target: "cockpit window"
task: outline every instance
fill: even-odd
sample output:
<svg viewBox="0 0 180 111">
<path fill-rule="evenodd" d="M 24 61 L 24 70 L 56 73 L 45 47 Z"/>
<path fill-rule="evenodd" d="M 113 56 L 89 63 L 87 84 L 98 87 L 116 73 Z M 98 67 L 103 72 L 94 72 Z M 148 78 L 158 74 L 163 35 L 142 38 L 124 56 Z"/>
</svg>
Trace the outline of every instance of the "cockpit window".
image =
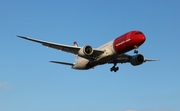
<svg viewBox="0 0 180 111">
<path fill-rule="evenodd" d="M 142 32 L 137 32 L 134 34 L 142 34 Z"/>
</svg>

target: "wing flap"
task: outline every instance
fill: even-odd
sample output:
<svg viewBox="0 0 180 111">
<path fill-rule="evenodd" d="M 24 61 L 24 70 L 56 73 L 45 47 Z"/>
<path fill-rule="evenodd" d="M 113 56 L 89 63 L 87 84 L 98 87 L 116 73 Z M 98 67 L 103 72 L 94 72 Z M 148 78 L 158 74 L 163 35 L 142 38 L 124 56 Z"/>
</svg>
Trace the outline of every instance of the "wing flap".
<svg viewBox="0 0 180 111">
<path fill-rule="evenodd" d="M 132 57 L 132 56 L 125 54 L 121 54 L 117 56 L 115 56 L 111 61 L 107 62 L 110 64 L 111 63 L 125 63 L 130 62 L 130 61 Z"/>
<path fill-rule="evenodd" d="M 108 63 L 128 63 L 126 62 L 130 63 L 131 61 L 131 59 L 133 56 L 126 54 L 121 54 L 113 58 L 113 60 Z M 159 60 L 157 59 L 152 59 L 144 58 L 144 62 L 157 61 Z"/>
<path fill-rule="evenodd" d="M 94 56 L 98 56 L 104 53 L 104 51 L 95 49 L 92 50 L 94 50 L 93 54 Z"/>
</svg>

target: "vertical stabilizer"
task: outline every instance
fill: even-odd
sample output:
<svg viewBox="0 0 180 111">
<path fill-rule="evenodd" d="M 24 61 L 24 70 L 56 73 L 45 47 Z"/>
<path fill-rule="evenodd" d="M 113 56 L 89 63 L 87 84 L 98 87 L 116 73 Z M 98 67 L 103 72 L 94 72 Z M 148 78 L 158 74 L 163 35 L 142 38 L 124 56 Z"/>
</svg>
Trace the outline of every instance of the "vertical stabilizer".
<svg viewBox="0 0 180 111">
<path fill-rule="evenodd" d="M 74 46 L 78 47 L 78 46 L 77 42 L 74 42 Z"/>
</svg>

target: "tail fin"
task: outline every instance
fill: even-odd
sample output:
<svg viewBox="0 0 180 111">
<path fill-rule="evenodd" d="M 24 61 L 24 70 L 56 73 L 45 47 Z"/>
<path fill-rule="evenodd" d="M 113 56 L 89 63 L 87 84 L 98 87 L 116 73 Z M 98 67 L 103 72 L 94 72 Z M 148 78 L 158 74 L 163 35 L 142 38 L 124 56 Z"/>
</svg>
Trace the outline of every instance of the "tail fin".
<svg viewBox="0 0 180 111">
<path fill-rule="evenodd" d="M 78 47 L 78 45 L 76 41 L 74 42 L 74 46 Z"/>
</svg>

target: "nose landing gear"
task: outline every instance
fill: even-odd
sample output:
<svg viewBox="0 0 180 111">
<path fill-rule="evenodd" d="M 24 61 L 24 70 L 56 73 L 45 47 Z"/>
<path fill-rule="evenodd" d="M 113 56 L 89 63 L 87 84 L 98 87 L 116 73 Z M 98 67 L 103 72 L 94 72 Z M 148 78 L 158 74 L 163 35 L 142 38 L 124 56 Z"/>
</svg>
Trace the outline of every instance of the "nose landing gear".
<svg viewBox="0 0 180 111">
<path fill-rule="evenodd" d="M 138 54 L 138 49 L 137 51 L 138 48 L 139 47 L 135 45 L 134 48 L 134 54 Z"/>
<path fill-rule="evenodd" d="M 114 66 L 110 69 L 111 73 L 113 70 L 115 72 L 119 70 L 119 67 L 116 67 L 117 63 L 114 63 Z"/>
<path fill-rule="evenodd" d="M 134 54 L 138 54 L 138 50 L 136 48 L 134 51 Z"/>
</svg>

